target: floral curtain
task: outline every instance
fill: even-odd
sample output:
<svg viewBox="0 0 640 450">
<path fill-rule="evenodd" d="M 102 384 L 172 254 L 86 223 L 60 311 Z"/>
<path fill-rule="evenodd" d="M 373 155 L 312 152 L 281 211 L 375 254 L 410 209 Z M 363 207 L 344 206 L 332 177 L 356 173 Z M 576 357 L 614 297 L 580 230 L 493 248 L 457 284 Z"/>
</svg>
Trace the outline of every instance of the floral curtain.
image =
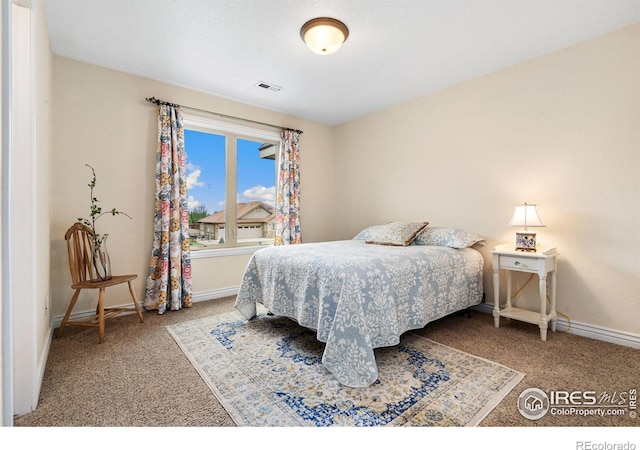
<svg viewBox="0 0 640 450">
<path fill-rule="evenodd" d="M 153 246 L 145 294 L 144 306 L 148 310 L 157 310 L 162 315 L 167 309 L 178 310 L 184 307 L 190 307 L 192 294 L 190 248 L 188 220 L 188 210 L 186 196 L 186 156 L 184 142 L 183 113 L 179 106 L 160 104 L 158 120 L 158 142 L 156 156 L 156 190 Z"/>
<path fill-rule="evenodd" d="M 283 129 L 281 133 L 281 143 L 279 157 L 276 209 L 276 228 L 275 245 L 297 244 L 302 242 L 300 226 L 299 206 L 300 194 L 299 149 L 299 141 L 300 131 L 288 129 Z"/>
</svg>

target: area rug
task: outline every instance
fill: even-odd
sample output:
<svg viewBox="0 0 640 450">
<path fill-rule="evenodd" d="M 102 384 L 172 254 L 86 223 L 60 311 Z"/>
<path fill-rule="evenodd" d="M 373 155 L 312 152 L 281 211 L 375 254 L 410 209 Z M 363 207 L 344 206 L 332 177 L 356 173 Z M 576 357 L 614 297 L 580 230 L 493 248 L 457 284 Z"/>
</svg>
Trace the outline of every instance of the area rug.
<svg viewBox="0 0 640 450">
<path fill-rule="evenodd" d="M 321 363 L 323 344 L 316 340 L 315 332 L 301 327 L 290 319 L 262 314 L 248 322 L 236 311 L 168 326 L 168 331 L 238 426 L 296 427 L 365 426 L 476 426 L 522 379 L 524 375 L 499 364 L 456 350 L 409 332 L 404 334 L 399 345 L 374 350 L 379 373 L 379 379 L 367 388 L 351 388 L 341 385 Z"/>
</svg>

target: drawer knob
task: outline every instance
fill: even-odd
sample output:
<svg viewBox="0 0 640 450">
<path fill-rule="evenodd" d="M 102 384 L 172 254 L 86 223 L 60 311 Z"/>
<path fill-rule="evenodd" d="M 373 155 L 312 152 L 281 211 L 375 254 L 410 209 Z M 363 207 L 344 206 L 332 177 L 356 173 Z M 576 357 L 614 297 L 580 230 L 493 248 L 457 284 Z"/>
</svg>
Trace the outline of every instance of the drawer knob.
<svg viewBox="0 0 640 450">
<path fill-rule="evenodd" d="M 518 261 L 516 261 L 515 264 L 517 266 L 521 265 L 522 264 Z"/>
</svg>

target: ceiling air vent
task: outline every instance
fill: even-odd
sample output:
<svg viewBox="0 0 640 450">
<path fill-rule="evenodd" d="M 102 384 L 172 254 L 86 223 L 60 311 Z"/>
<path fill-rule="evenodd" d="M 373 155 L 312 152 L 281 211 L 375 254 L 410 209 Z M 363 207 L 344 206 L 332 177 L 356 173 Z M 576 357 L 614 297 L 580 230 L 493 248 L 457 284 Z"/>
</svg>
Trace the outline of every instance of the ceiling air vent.
<svg viewBox="0 0 640 450">
<path fill-rule="evenodd" d="M 272 84 L 266 83 L 261 81 L 256 84 L 256 86 L 264 89 L 277 92 L 282 90 L 283 88 Z"/>
</svg>

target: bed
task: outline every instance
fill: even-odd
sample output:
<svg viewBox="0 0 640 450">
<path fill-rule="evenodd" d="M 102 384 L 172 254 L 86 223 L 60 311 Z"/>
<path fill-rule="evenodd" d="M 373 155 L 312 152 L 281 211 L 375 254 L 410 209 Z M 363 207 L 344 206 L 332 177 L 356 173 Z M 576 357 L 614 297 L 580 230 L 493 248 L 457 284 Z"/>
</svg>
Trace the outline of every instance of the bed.
<svg viewBox="0 0 640 450">
<path fill-rule="evenodd" d="M 344 386 L 367 387 L 378 378 L 374 348 L 398 345 L 403 332 L 422 328 L 429 322 L 481 303 L 483 293 L 483 257 L 473 246 L 483 242 L 481 237 L 458 229 L 419 227 L 420 223 L 410 223 L 417 232 L 407 232 L 394 242 L 397 231 L 378 233 L 379 229 L 391 224 L 369 227 L 350 240 L 270 247 L 258 250 L 251 258 L 245 271 L 234 306 L 249 320 L 257 316 L 257 304 L 262 304 L 271 314 L 291 318 L 303 326 L 316 331 L 317 339 L 325 344 L 322 363 Z"/>
</svg>

